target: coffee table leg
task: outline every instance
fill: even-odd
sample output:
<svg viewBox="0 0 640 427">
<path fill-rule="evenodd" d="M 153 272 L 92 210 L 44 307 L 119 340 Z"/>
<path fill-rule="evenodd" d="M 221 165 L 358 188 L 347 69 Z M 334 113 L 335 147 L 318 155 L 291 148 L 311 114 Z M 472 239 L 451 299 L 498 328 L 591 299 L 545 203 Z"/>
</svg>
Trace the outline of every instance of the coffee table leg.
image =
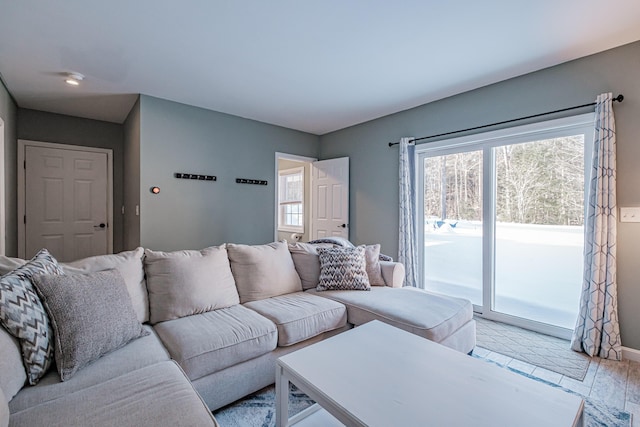
<svg viewBox="0 0 640 427">
<path fill-rule="evenodd" d="M 276 372 L 276 427 L 288 427 L 288 414 L 289 392 L 289 383 L 288 378 L 284 375 L 282 366 L 276 365 Z"/>
</svg>

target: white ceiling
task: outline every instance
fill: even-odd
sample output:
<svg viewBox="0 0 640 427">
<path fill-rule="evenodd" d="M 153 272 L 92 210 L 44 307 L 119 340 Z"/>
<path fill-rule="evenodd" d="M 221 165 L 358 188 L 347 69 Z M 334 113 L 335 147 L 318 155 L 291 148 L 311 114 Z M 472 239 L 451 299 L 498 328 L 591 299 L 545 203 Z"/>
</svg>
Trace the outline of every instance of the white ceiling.
<svg viewBox="0 0 640 427">
<path fill-rule="evenodd" d="M 0 74 L 20 107 L 122 123 L 140 93 L 317 134 L 323 134 L 495 82 L 618 46 L 640 39 L 640 0 L 515 0 L 457 1 L 415 0 L 388 1 L 376 0 L 184 0 L 0 0 Z M 87 76 L 80 88 L 66 86 L 60 73 L 74 70 Z"/>
</svg>

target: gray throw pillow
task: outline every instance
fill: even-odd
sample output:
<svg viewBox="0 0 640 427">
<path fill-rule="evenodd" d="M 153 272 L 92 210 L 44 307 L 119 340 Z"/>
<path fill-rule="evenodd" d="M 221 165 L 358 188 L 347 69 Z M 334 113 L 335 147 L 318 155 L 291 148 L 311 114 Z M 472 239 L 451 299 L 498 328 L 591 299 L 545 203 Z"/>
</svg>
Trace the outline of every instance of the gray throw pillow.
<svg viewBox="0 0 640 427">
<path fill-rule="evenodd" d="M 7 331 L 19 340 L 24 364 L 26 370 L 28 383 L 34 386 L 48 370 L 53 358 L 53 332 L 50 325 L 48 316 L 32 283 L 33 276 L 39 274 L 59 275 L 63 273 L 56 260 L 46 249 L 42 249 L 28 262 L 0 278 L 0 321 Z"/>
<path fill-rule="evenodd" d="M 320 264 L 320 277 L 318 285 L 316 289 L 319 291 L 332 290 L 370 290 L 370 284 L 366 269 L 365 250 L 365 245 L 352 248 L 337 247 L 333 248 L 317 248 Z"/>
<path fill-rule="evenodd" d="M 55 348 L 55 360 L 61 381 L 69 380 L 78 370 L 106 354 L 123 346 L 132 340 L 148 334 L 137 318 L 122 275 L 116 270 L 107 270 L 94 273 L 65 276 L 41 275 L 33 276 L 34 283 L 50 318 L 54 330 Z"/>
</svg>

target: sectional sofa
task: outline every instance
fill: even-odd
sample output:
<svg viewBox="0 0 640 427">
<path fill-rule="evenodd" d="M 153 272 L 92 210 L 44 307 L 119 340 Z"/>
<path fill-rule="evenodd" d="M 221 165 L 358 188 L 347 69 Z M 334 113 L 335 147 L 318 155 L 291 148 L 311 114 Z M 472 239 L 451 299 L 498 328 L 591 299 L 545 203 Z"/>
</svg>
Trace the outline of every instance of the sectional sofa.
<svg viewBox="0 0 640 427">
<path fill-rule="evenodd" d="M 19 341 L 0 326 L 0 426 L 165 426 L 217 426 L 211 412 L 273 383 L 275 378 L 275 362 L 278 357 L 374 319 L 380 320 L 466 353 L 475 347 L 475 326 L 469 301 L 437 295 L 411 288 L 402 288 L 404 269 L 400 263 L 378 261 L 379 245 L 367 247 L 367 274 L 372 285 L 370 290 L 317 290 L 321 271 L 317 245 L 275 242 L 267 245 L 247 245 L 227 244 L 200 250 L 161 252 L 141 248 L 112 255 L 97 256 L 59 265 L 67 277 L 57 279 L 90 285 L 103 271 L 114 272 L 126 288 L 127 302 L 119 301 L 103 296 L 96 312 L 109 313 L 125 305 L 141 328 L 139 337 L 83 366 L 62 382 L 59 372 L 53 367 L 34 385 L 28 385 Z M 26 260 L 0 257 L 0 274 L 5 274 L 25 264 Z M 38 283 L 49 277 L 37 276 Z"/>
</svg>

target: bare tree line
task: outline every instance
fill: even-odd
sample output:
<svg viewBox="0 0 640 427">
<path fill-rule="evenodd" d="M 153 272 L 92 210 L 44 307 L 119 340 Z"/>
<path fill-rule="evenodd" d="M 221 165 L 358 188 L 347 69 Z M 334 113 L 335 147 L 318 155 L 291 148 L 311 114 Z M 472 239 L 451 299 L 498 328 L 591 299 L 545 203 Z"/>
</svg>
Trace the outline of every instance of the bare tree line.
<svg viewBox="0 0 640 427">
<path fill-rule="evenodd" d="M 496 179 L 496 220 L 501 222 L 560 225 L 582 225 L 584 220 L 584 145 L 583 136 L 579 135 L 504 146 L 494 148 Z M 426 216 L 440 219 L 478 221 L 482 219 L 482 151 L 468 152 L 425 158 L 424 208 Z"/>
</svg>

